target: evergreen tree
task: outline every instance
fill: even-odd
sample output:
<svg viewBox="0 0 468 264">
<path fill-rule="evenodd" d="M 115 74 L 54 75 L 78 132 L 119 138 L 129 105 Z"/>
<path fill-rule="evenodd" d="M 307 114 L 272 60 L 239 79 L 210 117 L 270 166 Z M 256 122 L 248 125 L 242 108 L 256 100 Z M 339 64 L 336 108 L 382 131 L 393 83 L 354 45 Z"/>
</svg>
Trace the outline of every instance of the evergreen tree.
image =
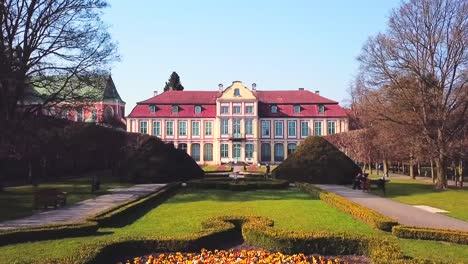
<svg viewBox="0 0 468 264">
<path fill-rule="evenodd" d="M 164 91 L 174 90 L 179 91 L 185 90 L 181 83 L 179 75 L 175 72 L 172 72 L 172 73 L 169 79 L 164 88 Z"/>
</svg>

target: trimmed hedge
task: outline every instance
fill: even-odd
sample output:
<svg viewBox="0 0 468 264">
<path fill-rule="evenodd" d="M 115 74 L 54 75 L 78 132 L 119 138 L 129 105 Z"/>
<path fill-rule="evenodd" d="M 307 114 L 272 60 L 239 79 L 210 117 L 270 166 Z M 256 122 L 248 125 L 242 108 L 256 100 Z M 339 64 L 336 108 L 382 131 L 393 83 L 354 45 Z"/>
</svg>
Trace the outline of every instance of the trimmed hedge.
<svg viewBox="0 0 468 264">
<path fill-rule="evenodd" d="M 45 240 L 57 239 L 69 237 L 85 236 L 94 235 L 98 228 L 98 224 L 95 222 L 84 222 L 82 223 L 59 224 L 53 225 L 46 225 L 34 227 L 22 228 L 11 229 L 5 230 L 0 231 L 0 246 L 10 244 L 27 242 Z"/>
<path fill-rule="evenodd" d="M 290 180 L 291 181 L 305 182 L 319 184 L 351 184 L 355 176 L 362 170 L 353 161 L 337 148 L 331 144 L 322 137 L 310 136 L 304 140 L 292 154 L 272 171 L 273 178 Z"/>
<path fill-rule="evenodd" d="M 132 200 L 114 207 L 110 208 L 95 215 L 87 218 L 88 221 L 92 221 L 98 223 L 100 227 L 112 227 L 121 226 L 127 223 L 129 219 L 133 219 L 145 213 L 147 209 L 153 208 L 156 204 L 160 203 L 171 195 L 180 187 L 180 183 L 169 183 L 157 191 L 149 194 L 145 196 L 139 198 L 135 200 Z"/>
<path fill-rule="evenodd" d="M 369 236 L 360 236 L 345 234 L 339 234 L 285 231 L 273 229 L 273 221 L 262 217 L 254 216 L 223 216 L 209 219 L 202 222 L 203 230 L 189 235 L 183 238 L 151 237 L 151 233 L 146 237 L 123 237 L 108 241 L 92 242 L 83 247 L 72 256 L 59 260 L 45 260 L 41 263 L 72 263 L 79 264 L 110 263 L 119 261 L 119 258 L 126 256 L 136 256 L 156 252 L 173 252 L 177 251 L 192 252 L 198 251 L 202 248 L 216 249 L 228 239 L 235 239 L 242 236 L 247 243 L 272 251 L 278 251 L 289 254 L 297 253 L 329 255 L 352 254 L 368 255 L 375 264 L 424 263 L 420 260 L 414 260 L 404 259 L 403 255 L 396 240 Z"/>
<path fill-rule="evenodd" d="M 219 178 L 212 178 L 214 179 L 193 180 L 186 183 L 190 187 L 198 188 L 221 189 L 237 191 L 251 190 L 260 189 L 283 189 L 288 188 L 289 182 L 285 180 L 260 180 L 243 178 L 239 178 L 235 183 L 233 179 Z"/>
<path fill-rule="evenodd" d="M 403 238 L 417 239 L 428 240 L 434 240 L 450 242 L 460 244 L 468 245 L 468 232 L 452 230 L 427 228 L 414 227 L 399 225 L 392 228 L 392 234 L 398 237 Z"/>
<path fill-rule="evenodd" d="M 347 213 L 354 217 L 367 223 L 373 227 L 388 232 L 392 231 L 392 227 L 398 225 L 398 222 L 373 210 L 360 205 L 333 193 L 328 192 L 310 184 L 304 183 L 298 183 L 297 186 L 302 190 L 322 200 L 329 205 Z"/>
</svg>

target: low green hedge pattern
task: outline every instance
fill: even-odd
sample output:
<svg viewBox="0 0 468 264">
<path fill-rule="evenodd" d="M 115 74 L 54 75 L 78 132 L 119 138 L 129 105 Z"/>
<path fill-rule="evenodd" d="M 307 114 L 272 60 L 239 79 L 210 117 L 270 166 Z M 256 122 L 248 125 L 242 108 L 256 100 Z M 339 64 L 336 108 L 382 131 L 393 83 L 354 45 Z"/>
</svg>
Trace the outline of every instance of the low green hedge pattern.
<svg viewBox="0 0 468 264">
<path fill-rule="evenodd" d="M 374 264 L 432 263 L 427 261 L 404 259 L 403 255 L 396 240 L 372 236 L 357 236 L 344 233 L 340 234 L 284 231 L 273 228 L 273 221 L 262 217 L 254 216 L 226 216 L 209 219 L 201 223 L 204 230 L 181 238 L 153 237 L 123 237 L 108 241 L 93 242 L 81 248 L 75 255 L 59 260 L 45 260 L 41 263 L 70 263 L 81 264 L 114 263 L 124 256 L 136 256 L 156 252 L 173 252 L 178 251 L 191 252 L 198 251 L 202 248 L 215 249 L 227 240 L 242 236 L 248 244 L 255 245 L 271 251 L 278 251 L 289 254 L 301 252 L 307 254 L 315 253 L 323 255 L 360 254 L 369 256 Z"/>
<path fill-rule="evenodd" d="M 468 232 L 452 230 L 439 229 L 427 228 L 413 227 L 400 225 L 392 227 L 392 234 L 398 237 L 403 238 L 417 239 L 430 240 L 434 240 L 450 242 L 460 244 L 468 245 Z"/>
<path fill-rule="evenodd" d="M 281 189 L 288 188 L 289 182 L 285 180 L 262 180 L 254 178 L 239 178 L 235 183 L 233 179 L 213 178 L 212 179 L 194 180 L 187 182 L 188 187 L 200 188 L 223 189 L 228 190 L 239 191 L 259 189 Z"/>
<path fill-rule="evenodd" d="M 58 224 L 54 225 L 46 225 L 34 227 L 24 228 L 20 228 L 8 230 L 0 231 L 0 246 L 10 244 L 34 241 L 56 239 L 70 237 L 85 236 L 92 235 L 96 232 L 98 228 L 98 224 L 95 222 L 85 222 L 81 223 Z"/>
<path fill-rule="evenodd" d="M 393 226 L 398 225 L 398 222 L 373 210 L 360 205 L 333 193 L 328 192 L 321 189 L 317 187 L 307 183 L 298 183 L 297 186 L 302 190 L 322 200 L 326 203 L 332 206 L 349 214 L 354 217 L 367 223 L 373 227 L 385 231 L 391 231 Z"/>
<path fill-rule="evenodd" d="M 140 211 L 145 208 L 154 207 L 154 204 L 163 200 L 168 197 L 172 194 L 180 187 L 180 183 L 169 183 L 159 190 L 153 193 L 147 195 L 136 200 L 133 200 L 109 209 L 92 216 L 87 219 L 89 221 L 97 222 L 100 227 L 118 226 L 122 223 L 122 219 L 125 219 L 132 216 L 136 214 Z"/>
</svg>

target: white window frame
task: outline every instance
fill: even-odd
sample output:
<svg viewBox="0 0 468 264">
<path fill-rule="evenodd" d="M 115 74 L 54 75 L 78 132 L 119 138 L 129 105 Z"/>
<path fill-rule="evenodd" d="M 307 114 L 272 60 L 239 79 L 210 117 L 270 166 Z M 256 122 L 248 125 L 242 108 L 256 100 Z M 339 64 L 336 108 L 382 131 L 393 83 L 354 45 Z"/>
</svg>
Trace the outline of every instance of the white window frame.
<svg viewBox="0 0 468 264">
<path fill-rule="evenodd" d="M 222 136 L 226 136 L 229 135 L 229 119 L 225 118 L 227 119 L 221 119 L 220 122 L 220 132 Z M 224 127 L 226 127 L 226 131 L 224 131 Z M 226 124 L 224 124 L 224 121 L 226 121 Z"/>
<path fill-rule="evenodd" d="M 205 137 L 212 137 L 213 133 L 213 122 L 211 121 L 206 121 L 204 122 L 205 126 L 205 130 L 204 133 Z M 209 131 L 210 133 L 207 132 Z"/>
<path fill-rule="evenodd" d="M 192 128 L 191 126 L 191 133 L 192 137 L 200 137 L 200 121 L 192 121 L 191 124 Z M 193 130 L 196 128 L 197 128 L 197 131 Z M 193 133 L 196 132 L 198 133 Z M 196 123 L 196 127 L 195 125 Z"/>
<path fill-rule="evenodd" d="M 173 137 L 174 135 L 174 124 L 175 122 L 171 120 L 172 121 L 166 121 L 165 126 L 165 132 L 167 133 L 165 133 L 167 137 Z M 171 129 L 171 133 L 170 134 L 168 133 L 169 129 L 168 131 L 169 127 Z M 169 125 L 170 123 L 170 127 Z"/>
<path fill-rule="evenodd" d="M 187 121 L 183 120 L 179 120 L 181 121 L 178 121 L 178 136 L 181 137 L 187 137 Z M 185 130 L 185 134 L 180 133 L 184 131 L 181 130 L 183 129 Z M 184 126 L 181 125 L 184 124 Z"/>
<path fill-rule="evenodd" d="M 153 130 L 152 132 L 154 136 L 161 136 L 161 122 L 159 121 L 153 121 Z M 157 132 L 156 130 L 157 127 Z"/>
<path fill-rule="evenodd" d="M 336 134 L 336 122 L 334 121 L 327 121 L 327 135 Z M 333 130 L 330 134 L 330 128 L 333 128 Z M 332 126 L 329 125 L 333 124 L 332 125 Z"/>
<path fill-rule="evenodd" d="M 323 128 L 322 123 L 324 122 L 320 121 L 316 121 L 312 122 L 314 123 L 314 128 L 313 133 L 314 131 L 314 136 L 322 136 L 323 134 Z M 320 127 L 320 133 L 316 133 L 317 131 L 317 127 Z M 320 124 L 320 126 L 317 126 L 317 124 Z"/>
<path fill-rule="evenodd" d="M 288 134 L 288 138 L 296 138 L 297 136 L 297 121 L 295 120 L 288 120 L 287 123 Z M 294 123 L 294 134 L 291 134 L 290 128 L 290 124 L 291 124 Z"/>
<path fill-rule="evenodd" d="M 309 136 L 310 136 L 311 132 L 310 134 L 310 122 L 308 121 L 303 121 L 303 119 L 300 123 L 300 134 L 301 138 L 305 138 Z M 307 135 L 304 135 L 303 131 L 304 124 L 307 124 Z"/>
<path fill-rule="evenodd" d="M 142 134 L 148 134 L 148 121 L 146 120 L 140 120 L 139 123 L 139 132 Z M 144 132 L 143 129 L 143 123 L 144 125 Z"/>
<path fill-rule="evenodd" d="M 264 138 L 271 138 L 271 121 L 269 120 L 262 120 L 261 123 L 261 137 Z M 267 129 L 268 127 L 268 133 L 264 133 L 264 126 L 265 128 L 264 124 L 268 124 Z"/>
<path fill-rule="evenodd" d="M 248 118 L 244 120 L 245 124 L 245 132 L 246 136 L 253 136 L 254 132 L 253 131 L 253 119 L 249 118 Z M 250 125 L 247 124 L 251 123 L 250 124 Z"/>
<path fill-rule="evenodd" d="M 229 158 L 229 144 L 227 143 L 221 143 L 220 146 L 220 158 L 222 159 Z M 222 148 L 225 146 L 225 149 Z M 225 154 L 227 155 L 222 155 Z"/>
<path fill-rule="evenodd" d="M 274 137 L 277 138 L 283 138 L 284 136 L 284 122 L 281 120 L 275 120 L 274 123 Z M 281 135 L 278 134 L 278 129 L 276 129 L 280 127 L 281 129 Z M 278 124 L 281 124 L 281 126 L 278 126 Z"/>
</svg>

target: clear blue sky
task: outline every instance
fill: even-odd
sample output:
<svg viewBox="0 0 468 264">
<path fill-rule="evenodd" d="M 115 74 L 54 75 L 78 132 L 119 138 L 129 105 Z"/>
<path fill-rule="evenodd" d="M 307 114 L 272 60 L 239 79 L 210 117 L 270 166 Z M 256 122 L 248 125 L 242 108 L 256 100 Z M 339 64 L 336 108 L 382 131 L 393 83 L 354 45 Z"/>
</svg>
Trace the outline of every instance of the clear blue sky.
<svg viewBox="0 0 468 264">
<path fill-rule="evenodd" d="M 347 90 L 358 69 L 357 57 L 363 44 L 369 36 L 385 29 L 389 12 L 400 4 L 400 0 L 377 1 L 373 0 L 339 0 L 268 1 L 240 0 L 236 1 L 196 0 L 179 1 L 171 0 L 111 0 L 103 19 L 110 27 L 110 32 L 119 45 L 120 62 L 115 63 L 112 69 L 112 75 L 121 96 L 127 103 L 126 109 L 127 115 L 137 103 L 152 96 L 154 90 L 161 92 L 171 72 L 177 71 L 186 90 L 216 90 L 219 83 L 223 83 L 225 87 L 235 80 L 240 80 L 248 87 L 255 81 L 259 90 L 295 89 L 302 87 L 313 91 L 320 90 L 322 96 L 344 103 L 348 96 Z"/>
</svg>

